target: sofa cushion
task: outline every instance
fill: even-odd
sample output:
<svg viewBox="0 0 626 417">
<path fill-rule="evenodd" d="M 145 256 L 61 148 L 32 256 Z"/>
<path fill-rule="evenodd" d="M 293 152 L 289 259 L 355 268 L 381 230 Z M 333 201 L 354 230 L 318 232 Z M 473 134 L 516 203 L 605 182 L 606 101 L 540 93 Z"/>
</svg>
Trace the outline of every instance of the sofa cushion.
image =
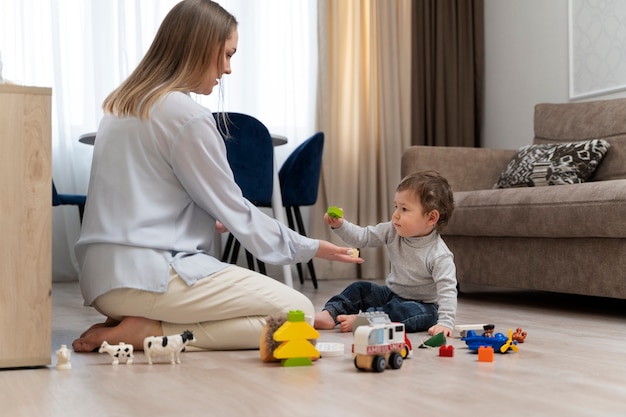
<svg viewBox="0 0 626 417">
<path fill-rule="evenodd" d="M 553 185 L 574 184 L 586 181 L 599 165 L 610 146 L 604 139 L 595 139 L 594 140 L 557 144 L 538 144 L 523 146 L 512 158 L 496 183 L 493 188 L 528 187 L 547 185 Z"/>
<path fill-rule="evenodd" d="M 484 189 L 491 189 L 509 160 L 515 154 L 516 150 L 443 146 L 411 146 L 403 152 L 401 163 L 401 173 L 402 177 L 418 171 L 433 170 L 438 172 L 448 180 L 454 192 Z"/>
<path fill-rule="evenodd" d="M 605 157 L 602 163 L 589 180 L 594 181 L 626 179 L 626 119 L 626 97 L 618 99 L 563 103 L 540 103 L 535 106 L 534 119 L 534 129 L 535 135 L 533 143 L 537 144 L 548 143 L 562 143 L 600 138 L 607 140 L 611 144 L 611 149 Z"/>
<path fill-rule="evenodd" d="M 456 207 L 448 225 L 442 231 L 442 235 L 517 237 L 577 238 L 601 237 L 616 238 L 625 238 L 626 232 L 626 180 L 611 180 L 553 187 L 532 187 L 455 192 L 454 196 Z"/>
</svg>

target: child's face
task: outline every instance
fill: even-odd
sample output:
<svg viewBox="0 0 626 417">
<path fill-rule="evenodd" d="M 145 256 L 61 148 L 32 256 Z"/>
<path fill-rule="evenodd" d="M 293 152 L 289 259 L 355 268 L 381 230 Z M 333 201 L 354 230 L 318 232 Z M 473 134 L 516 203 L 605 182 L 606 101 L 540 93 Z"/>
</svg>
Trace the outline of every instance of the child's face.
<svg viewBox="0 0 626 417">
<path fill-rule="evenodd" d="M 392 222 L 399 235 L 403 237 L 416 237 L 425 236 L 431 233 L 435 227 L 439 219 L 439 214 L 437 210 L 426 213 L 419 199 L 413 193 L 408 190 L 396 192 L 394 201 L 395 209 L 392 218 Z"/>
</svg>

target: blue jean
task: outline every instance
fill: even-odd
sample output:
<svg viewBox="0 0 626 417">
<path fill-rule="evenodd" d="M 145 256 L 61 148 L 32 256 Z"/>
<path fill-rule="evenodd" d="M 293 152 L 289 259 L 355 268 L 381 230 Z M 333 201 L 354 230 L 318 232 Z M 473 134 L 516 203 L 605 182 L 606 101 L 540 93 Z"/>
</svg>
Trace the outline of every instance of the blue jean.
<svg viewBox="0 0 626 417">
<path fill-rule="evenodd" d="M 434 303 L 425 303 L 420 301 L 404 299 L 391 291 L 387 286 L 383 286 L 367 281 L 357 281 L 347 286 L 341 293 L 330 298 L 323 309 L 328 311 L 337 324 L 337 315 L 357 314 L 361 312 L 382 311 L 386 313 L 391 321 L 403 323 L 407 332 L 415 332 L 424 331 L 436 324 L 438 316 L 438 305 Z"/>
</svg>

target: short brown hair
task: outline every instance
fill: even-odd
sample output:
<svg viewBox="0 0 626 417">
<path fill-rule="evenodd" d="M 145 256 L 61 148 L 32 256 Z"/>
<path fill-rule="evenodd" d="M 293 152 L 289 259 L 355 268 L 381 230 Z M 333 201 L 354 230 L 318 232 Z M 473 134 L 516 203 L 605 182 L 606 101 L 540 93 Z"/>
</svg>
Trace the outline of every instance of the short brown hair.
<svg viewBox="0 0 626 417">
<path fill-rule="evenodd" d="M 408 190 L 412 192 L 420 201 L 426 213 L 437 210 L 440 216 L 437 225 L 437 229 L 442 230 L 451 218 L 455 206 L 452 190 L 447 180 L 437 172 L 433 171 L 421 171 L 409 175 L 403 178 L 397 187 L 396 192 Z"/>
</svg>

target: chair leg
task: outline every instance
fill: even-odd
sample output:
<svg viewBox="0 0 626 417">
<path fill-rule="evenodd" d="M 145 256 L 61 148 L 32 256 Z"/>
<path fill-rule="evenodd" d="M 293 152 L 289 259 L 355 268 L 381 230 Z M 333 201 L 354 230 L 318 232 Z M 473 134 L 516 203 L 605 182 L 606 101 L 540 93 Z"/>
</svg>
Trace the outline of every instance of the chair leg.
<svg viewBox="0 0 626 417">
<path fill-rule="evenodd" d="M 259 270 L 260 273 L 264 275 L 267 275 L 266 268 L 264 262 L 261 261 L 257 259 L 257 263 Z"/>
<path fill-rule="evenodd" d="M 304 284 L 304 277 L 303 273 L 302 264 L 297 262 L 296 267 L 298 273 L 299 279 L 301 284 Z"/>
<path fill-rule="evenodd" d="M 289 206 L 285 207 L 287 217 L 288 227 L 292 229 L 297 231 L 296 227 L 295 227 L 293 215 L 292 213 L 293 207 Z M 300 263 L 297 263 L 296 266 L 299 278 L 300 283 L 304 285 L 304 277 L 302 267 Z"/>
<path fill-rule="evenodd" d="M 288 227 L 292 229 L 297 231 L 297 229 L 295 228 L 293 216 L 292 211 L 293 207 L 285 207 L 286 215 L 287 215 Z"/>
<path fill-rule="evenodd" d="M 234 235 L 229 233 L 223 254 L 221 260 L 223 262 L 228 262 L 232 264 L 237 264 L 238 255 L 241 245 L 239 241 L 235 239 Z M 249 270 L 255 270 L 254 265 L 254 258 L 252 254 L 247 250 L 245 250 L 246 257 Z M 261 261 L 257 260 L 258 267 L 261 274 L 267 275 L 266 270 L 265 264 Z M 230 261 L 228 260 L 230 254 Z"/>
<path fill-rule="evenodd" d="M 309 260 L 307 264 L 313 285 L 316 290 L 318 287 L 318 285 L 314 268 L 313 261 L 311 260 Z"/>
<path fill-rule="evenodd" d="M 230 253 L 234 242 L 234 236 L 230 233 L 229 232 L 226 244 L 221 260 L 223 262 L 227 262 Z"/>
<path fill-rule="evenodd" d="M 307 237 L 303 221 L 300 210 L 299 206 L 295 206 L 290 208 L 294 209 L 293 210 L 297 224 L 298 230 L 299 233 Z M 319 288 L 318 287 L 316 276 L 313 264 L 312 258 L 307 264 L 311 277 L 312 282 L 315 289 Z M 303 283 L 303 278 L 301 274 L 301 283 Z M 300 266 L 299 273 L 300 273 L 301 268 Z"/>
<path fill-rule="evenodd" d="M 237 262 L 239 250 L 241 246 L 240 242 L 236 239 L 234 239 L 234 246 L 232 250 L 230 261 L 229 263 L 234 264 L 238 263 Z"/>
<path fill-rule="evenodd" d="M 255 271 L 254 262 L 254 258 L 252 254 L 247 250 L 245 249 L 246 258 L 248 266 L 248 269 Z"/>
</svg>

